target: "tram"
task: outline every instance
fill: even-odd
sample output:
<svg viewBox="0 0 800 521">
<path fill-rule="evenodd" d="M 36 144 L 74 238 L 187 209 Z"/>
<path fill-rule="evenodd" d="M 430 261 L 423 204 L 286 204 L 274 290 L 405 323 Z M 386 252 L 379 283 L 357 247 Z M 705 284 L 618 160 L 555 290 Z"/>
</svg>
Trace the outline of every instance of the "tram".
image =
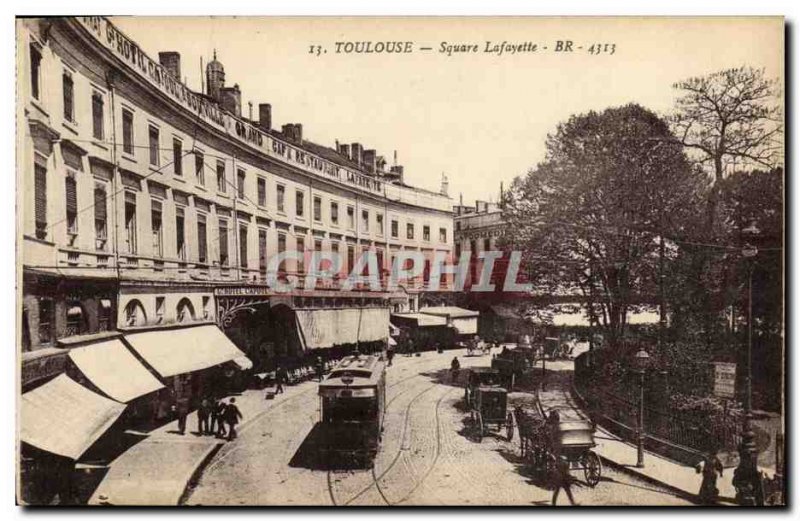
<svg viewBox="0 0 800 521">
<path fill-rule="evenodd" d="M 328 461 L 337 457 L 343 457 L 351 461 L 363 461 L 371 464 L 377 454 L 380 444 L 383 427 L 385 404 L 386 378 L 386 364 L 379 356 L 367 355 L 355 355 L 346 357 L 339 362 L 319 385 L 321 424 L 324 434 L 321 448 L 322 456 Z"/>
</svg>

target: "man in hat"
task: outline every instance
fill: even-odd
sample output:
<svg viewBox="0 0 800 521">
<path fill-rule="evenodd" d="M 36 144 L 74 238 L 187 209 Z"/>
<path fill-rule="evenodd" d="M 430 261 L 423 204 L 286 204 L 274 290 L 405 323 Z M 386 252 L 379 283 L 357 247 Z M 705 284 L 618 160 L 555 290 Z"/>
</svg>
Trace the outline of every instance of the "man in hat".
<svg viewBox="0 0 800 521">
<path fill-rule="evenodd" d="M 228 441 L 234 440 L 237 436 L 235 428 L 236 426 L 242 418 L 242 414 L 235 404 L 236 400 L 232 397 L 226 407 L 224 413 L 224 420 L 228 427 Z"/>
</svg>

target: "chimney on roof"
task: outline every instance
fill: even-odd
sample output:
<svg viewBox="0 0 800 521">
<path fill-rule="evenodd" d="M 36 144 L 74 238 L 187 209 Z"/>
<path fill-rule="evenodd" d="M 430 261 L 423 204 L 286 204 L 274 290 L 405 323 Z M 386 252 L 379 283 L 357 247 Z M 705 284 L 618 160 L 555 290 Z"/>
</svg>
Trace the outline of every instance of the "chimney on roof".
<svg viewBox="0 0 800 521">
<path fill-rule="evenodd" d="M 271 110 L 271 104 L 267 103 L 261 103 L 258 105 L 259 115 L 259 126 L 266 130 L 271 130 L 272 117 Z"/>
<path fill-rule="evenodd" d="M 348 159 L 350 159 L 350 145 L 342 143 L 338 143 L 338 153 L 342 155 Z"/>
<path fill-rule="evenodd" d="M 158 54 L 160 64 L 177 80 L 180 81 L 181 76 L 180 55 L 178 52 L 170 51 L 160 52 Z"/>
<path fill-rule="evenodd" d="M 241 117 L 241 92 L 238 84 L 236 84 L 232 87 L 222 87 L 220 90 L 220 103 L 224 109 L 232 113 L 237 117 Z"/>
<path fill-rule="evenodd" d="M 363 151 L 363 165 L 366 171 L 373 174 L 376 172 L 376 161 L 377 157 L 376 154 L 376 150 L 371 149 Z"/>
<path fill-rule="evenodd" d="M 363 146 L 359 143 L 352 143 L 351 148 L 351 160 L 355 163 L 360 167 L 362 165 L 363 157 Z"/>
<path fill-rule="evenodd" d="M 448 196 L 449 184 L 449 182 L 447 176 L 443 173 L 442 172 L 442 176 L 440 192 L 441 195 Z"/>
<path fill-rule="evenodd" d="M 391 167 L 390 168 L 390 173 L 394 174 L 397 178 L 397 179 L 401 184 L 403 181 L 403 175 L 404 169 L 402 165 L 395 165 Z"/>
<path fill-rule="evenodd" d="M 285 138 L 290 141 L 297 144 L 302 144 L 302 124 L 297 123 L 293 124 L 284 124 L 281 131 Z"/>
</svg>

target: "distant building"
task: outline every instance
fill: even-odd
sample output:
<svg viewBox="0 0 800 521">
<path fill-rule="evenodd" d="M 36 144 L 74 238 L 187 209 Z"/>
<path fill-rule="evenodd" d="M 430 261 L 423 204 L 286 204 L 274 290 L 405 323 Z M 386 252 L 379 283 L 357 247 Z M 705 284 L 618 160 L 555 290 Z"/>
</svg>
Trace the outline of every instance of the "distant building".
<svg viewBox="0 0 800 521">
<path fill-rule="evenodd" d="M 453 207 L 454 219 L 454 258 L 460 258 L 462 252 L 469 251 L 473 260 L 470 265 L 470 273 L 468 283 L 476 283 L 480 275 L 480 265 L 477 261 L 480 252 L 498 250 L 499 242 L 505 231 L 501 208 L 495 203 L 477 200 L 474 206 L 457 205 Z"/>
</svg>

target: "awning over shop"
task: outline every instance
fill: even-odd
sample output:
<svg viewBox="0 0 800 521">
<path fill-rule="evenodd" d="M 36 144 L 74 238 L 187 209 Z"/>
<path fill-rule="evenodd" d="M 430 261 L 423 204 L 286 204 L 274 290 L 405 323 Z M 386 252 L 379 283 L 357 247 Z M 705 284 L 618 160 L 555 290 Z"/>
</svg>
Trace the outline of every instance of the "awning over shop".
<svg viewBox="0 0 800 521">
<path fill-rule="evenodd" d="M 70 458 L 77 459 L 115 422 L 125 408 L 124 404 L 111 400 L 89 390 L 63 374 L 22 396 L 20 408 L 20 437 L 22 441 L 43 450 Z"/>
<path fill-rule="evenodd" d="M 120 340 L 116 338 L 69 350 L 69 357 L 86 377 L 104 393 L 113 399 L 123 403 L 134 399 L 164 387 L 136 358 Z"/>
<path fill-rule="evenodd" d="M 248 370 L 253 368 L 253 362 L 246 356 L 242 356 L 233 360 L 233 363 L 237 365 L 241 370 Z"/>
<path fill-rule="evenodd" d="M 447 326 L 447 318 L 438 316 L 419 313 L 404 313 L 402 314 L 392 314 L 392 318 L 403 323 L 409 322 L 413 325 L 419 327 L 424 327 Z"/>
<path fill-rule="evenodd" d="M 337 345 L 385 340 L 389 335 L 389 308 L 363 308 L 361 309 L 332 309 L 296 310 L 297 324 L 306 349 L 328 348 Z"/>
<path fill-rule="evenodd" d="M 400 333 L 400 329 L 396 326 L 390 322 L 389 325 L 389 332 L 391 336 L 398 336 Z"/>
<path fill-rule="evenodd" d="M 201 370 L 234 360 L 244 355 L 225 335 L 216 325 L 203 325 L 192 327 L 127 334 L 125 338 L 139 355 L 163 377 Z"/>
<path fill-rule="evenodd" d="M 459 335 L 472 335 L 477 334 L 478 330 L 477 320 L 480 312 L 451 306 L 441 306 L 439 307 L 429 307 L 420 309 L 420 313 L 434 316 L 445 317 L 448 324 L 452 326 Z"/>
<path fill-rule="evenodd" d="M 438 306 L 436 307 L 429 307 L 421 308 L 419 312 L 425 314 L 448 317 L 449 318 L 465 318 L 478 317 L 480 312 L 452 306 Z"/>
</svg>

